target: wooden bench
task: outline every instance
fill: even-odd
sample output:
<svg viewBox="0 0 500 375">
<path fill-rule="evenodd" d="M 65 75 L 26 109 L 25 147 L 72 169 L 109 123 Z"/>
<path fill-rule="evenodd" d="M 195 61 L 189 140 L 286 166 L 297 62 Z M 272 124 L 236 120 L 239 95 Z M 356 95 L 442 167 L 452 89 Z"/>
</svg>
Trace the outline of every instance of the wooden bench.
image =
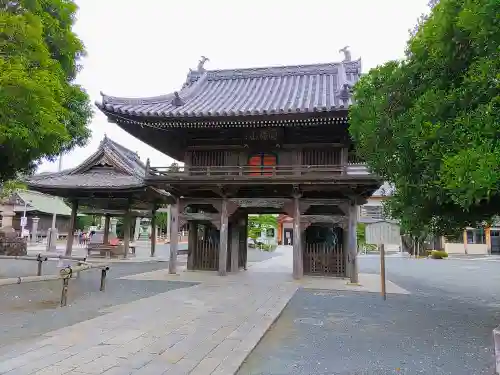
<svg viewBox="0 0 500 375">
<path fill-rule="evenodd" d="M 87 245 L 87 251 L 88 257 L 91 257 L 93 253 L 98 253 L 98 256 L 109 258 L 113 257 L 124 256 L 124 245 L 97 244 L 93 243 Z M 135 246 L 129 246 L 129 255 L 135 256 Z"/>
</svg>

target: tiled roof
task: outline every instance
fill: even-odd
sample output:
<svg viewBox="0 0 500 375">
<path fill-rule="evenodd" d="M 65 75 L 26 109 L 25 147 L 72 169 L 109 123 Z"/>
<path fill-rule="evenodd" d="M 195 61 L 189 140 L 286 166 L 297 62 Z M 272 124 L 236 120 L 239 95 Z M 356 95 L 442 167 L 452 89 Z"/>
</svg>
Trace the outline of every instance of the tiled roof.
<svg viewBox="0 0 500 375">
<path fill-rule="evenodd" d="M 35 189 L 38 187 L 49 187 L 93 189 L 119 189 L 139 187 L 145 186 L 143 179 L 144 179 L 146 166 L 139 158 L 137 154 L 115 142 L 105 136 L 96 152 L 81 164 L 75 168 L 55 173 L 45 173 L 33 176 L 28 182 L 29 187 Z"/>
<path fill-rule="evenodd" d="M 197 71 L 190 71 L 186 83 L 178 92 L 156 97 L 144 98 L 124 98 L 102 95 L 102 102 L 95 104 L 107 115 L 126 115 L 144 117 L 183 118 L 262 115 L 276 114 L 324 112 L 334 111 L 347 108 L 351 102 L 350 88 L 357 82 L 361 73 L 361 61 L 357 60 L 337 63 L 308 65 L 206 71 L 202 68 Z"/>
<path fill-rule="evenodd" d="M 39 212 L 52 214 L 54 213 L 58 215 L 71 216 L 71 208 L 66 205 L 62 198 L 53 196 L 30 190 L 19 190 L 15 193 L 20 199 L 21 205 L 15 205 L 14 211 L 19 212 L 24 211 L 24 203 L 28 204 L 27 205 L 27 211 L 39 211 Z"/>
<path fill-rule="evenodd" d="M 382 184 L 383 185 L 372 194 L 373 197 L 378 197 L 391 196 L 393 195 L 395 191 L 395 187 L 392 185 L 386 182 Z"/>
</svg>

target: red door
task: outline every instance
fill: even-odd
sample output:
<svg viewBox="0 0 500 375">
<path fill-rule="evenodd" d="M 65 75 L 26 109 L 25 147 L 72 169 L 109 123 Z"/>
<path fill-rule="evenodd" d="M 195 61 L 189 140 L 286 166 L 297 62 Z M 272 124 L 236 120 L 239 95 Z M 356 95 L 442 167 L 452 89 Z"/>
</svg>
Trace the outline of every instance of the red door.
<svg viewBox="0 0 500 375">
<path fill-rule="evenodd" d="M 277 163 L 277 157 L 275 154 L 267 153 L 258 153 L 253 155 L 249 159 L 248 164 L 250 167 L 250 175 L 256 175 L 254 176 L 261 175 L 268 176 L 273 175 L 273 170 Z"/>
</svg>

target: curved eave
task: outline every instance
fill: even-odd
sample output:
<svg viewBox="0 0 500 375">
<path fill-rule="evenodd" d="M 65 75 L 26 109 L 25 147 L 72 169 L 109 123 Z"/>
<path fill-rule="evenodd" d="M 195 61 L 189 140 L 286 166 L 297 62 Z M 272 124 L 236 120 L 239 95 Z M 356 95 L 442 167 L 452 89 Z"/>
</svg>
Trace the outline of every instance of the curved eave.
<svg viewBox="0 0 500 375">
<path fill-rule="evenodd" d="M 27 185 L 29 189 L 42 192 L 50 192 L 57 196 L 72 196 L 74 192 L 83 191 L 94 192 L 104 192 L 108 191 L 112 192 L 115 191 L 126 192 L 124 191 L 136 192 L 146 188 L 147 186 L 144 184 L 135 184 L 115 186 L 67 186 L 37 183 L 29 183 L 28 181 Z"/>
<path fill-rule="evenodd" d="M 254 117 L 281 116 L 294 115 L 335 114 L 349 109 L 349 105 L 343 105 L 327 107 L 318 107 L 314 106 L 306 109 L 302 108 L 288 109 L 289 110 L 278 109 L 243 111 L 208 111 L 202 112 L 188 111 L 184 111 L 180 108 L 175 111 L 167 111 L 163 112 L 155 111 L 144 111 L 129 109 L 116 108 L 112 105 L 103 103 L 96 101 L 95 104 L 106 116 L 130 116 L 142 119 L 148 118 L 153 120 L 158 119 L 163 119 L 168 121 L 177 120 L 190 120 L 194 121 L 203 120 L 211 120 L 225 118 L 231 118 L 235 117 L 242 118 Z"/>
</svg>

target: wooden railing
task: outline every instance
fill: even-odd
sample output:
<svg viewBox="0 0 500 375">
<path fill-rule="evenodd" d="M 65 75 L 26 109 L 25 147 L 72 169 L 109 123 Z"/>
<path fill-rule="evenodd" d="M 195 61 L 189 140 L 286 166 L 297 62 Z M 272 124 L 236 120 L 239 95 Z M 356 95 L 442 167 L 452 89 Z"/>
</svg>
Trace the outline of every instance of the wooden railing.
<svg viewBox="0 0 500 375">
<path fill-rule="evenodd" d="M 294 166 L 288 165 L 266 166 L 217 166 L 199 167 L 195 166 L 187 167 L 177 167 L 174 169 L 170 167 L 149 167 L 146 178 L 168 178 L 177 179 L 203 177 L 217 177 L 232 176 L 236 177 L 241 176 L 245 178 L 259 178 L 295 176 L 308 176 L 357 175 L 370 175 L 370 173 L 364 164 L 348 164 L 346 165 L 308 165 Z"/>
</svg>

